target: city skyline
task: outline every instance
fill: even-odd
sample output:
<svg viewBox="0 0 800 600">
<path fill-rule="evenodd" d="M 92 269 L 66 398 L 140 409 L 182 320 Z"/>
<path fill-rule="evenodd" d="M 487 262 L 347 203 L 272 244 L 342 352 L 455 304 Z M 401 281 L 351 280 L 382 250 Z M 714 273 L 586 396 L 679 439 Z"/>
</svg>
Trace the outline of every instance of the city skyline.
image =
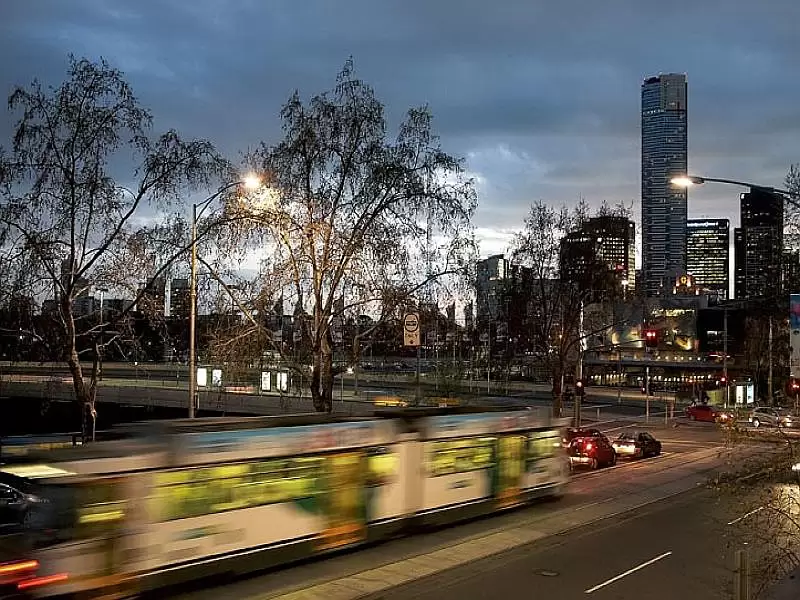
<svg viewBox="0 0 800 600">
<path fill-rule="evenodd" d="M 772 2 L 769 11 L 747 5 L 730 12 L 714 5 L 639 3 L 635 12 L 618 2 L 585 8 L 579 21 L 566 6 L 521 7 L 501 2 L 488 11 L 484 5 L 465 3 L 457 15 L 440 7 L 421 8 L 413 3 L 382 7 L 351 1 L 332 10 L 324 5 L 228 3 L 223 10 L 214 3 L 151 3 L 77 2 L 69 4 L 44 1 L 3 5 L 2 47 L 7 67 L 0 79 L 1 93 L 38 77 L 47 85 L 62 79 L 69 52 L 95 59 L 102 56 L 124 71 L 142 102 L 153 109 L 157 130 L 174 126 L 187 135 L 210 137 L 232 158 L 262 140 L 276 140 L 280 105 L 296 87 L 304 98 L 329 87 L 338 69 L 352 54 L 359 75 L 375 87 L 393 123 L 408 106 L 428 103 L 446 150 L 465 156 L 468 168 L 478 181 L 479 205 L 475 220 L 483 256 L 503 251 L 532 201 L 542 199 L 551 204 L 575 204 L 582 196 L 595 207 L 604 200 L 633 202 L 637 227 L 640 200 L 639 87 L 643 78 L 661 72 L 687 72 L 692 82 L 689 163 L 698 174 L 735 177 L 768 185 L 780 185 L 789 165 L 800 160 L 795 140 L 800 129 L 800 110 L 792 101 L 800 90 L 800 78 L 791 77 L 800 45 L 792 26 L 800 16 L 800 7 L 791 2 Z M 728 218 L 737 226 L 737 191 L 707 185 L 691 191 L 689 218 Z M 4 121 L 2 133 L 6 141 L 12 124 Z M 781 90 L 765 97 L 763 89 Z"/>
</svg>

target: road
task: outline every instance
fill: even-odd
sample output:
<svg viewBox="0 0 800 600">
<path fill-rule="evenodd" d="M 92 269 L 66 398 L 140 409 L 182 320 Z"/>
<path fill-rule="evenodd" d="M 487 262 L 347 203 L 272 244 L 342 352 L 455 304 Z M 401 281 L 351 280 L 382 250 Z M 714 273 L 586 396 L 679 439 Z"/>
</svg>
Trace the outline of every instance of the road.
<svg viewBox="0 0 800 600">
<path fill-rule="evenodd" d="M 732 455 L 745 449 L 726 449 L 717 428 L 701 424 L 689 424 L 676 428 L 650 429 L 663 443 L 664 455 L 649 460 L 618 463 L 617 467 L 575 474 L 565 497 L 559 502 L 537 504 L 523 509 L 424 534 L 394 540 L 366 549 L 201 589 L 185 589 L 174 597 L 196 600 L 216 600 L 220 597 L 296 600 L 317 598 L 331 600 L 369 596 L 382 599 L 433 598 L 437 600 L 504 597 L 503 593 L 530 596 L 533 588 L 537 597 L 575 598 L 588 596 L 585 591 L 667 552 L 672 553 L 628 576 L 637 585 L 603 586 L 590 594 L 597 598 L 713 598 L 703 592 L 726 578 L 726 555 L 721 553 L 719 532 L 706 509 L 711 507 L 705 485 L 709 477 L 724 470 Z M 657 589 L 660 581 L 667 583 L 679 573 L 687 587 Z M 622 422 L 605 424 L 608 435 L 613 436 L 630 424 Z M 641 576 L 654 577 L 655 587 L 643 586 Z M 690 596 L 676 590 L 695 590 Z"/>
<path fill-rule="evenodd" d="M 536 597 L 569 599 L 588 598 L 599 600 L 657 600 L 730 598 L 732 554 L 725 544 L 726 522 L 715 502 L 715 493 L 702 488 L 606 522 L 599 526 L 589 526 L 573 532 L 565 538 L 558 537 L 452 570 L 391 591 L 383 595 L 384 600 L 464 600 L 514 597 L 525 591 L 536 590 Z"/>
</svg>

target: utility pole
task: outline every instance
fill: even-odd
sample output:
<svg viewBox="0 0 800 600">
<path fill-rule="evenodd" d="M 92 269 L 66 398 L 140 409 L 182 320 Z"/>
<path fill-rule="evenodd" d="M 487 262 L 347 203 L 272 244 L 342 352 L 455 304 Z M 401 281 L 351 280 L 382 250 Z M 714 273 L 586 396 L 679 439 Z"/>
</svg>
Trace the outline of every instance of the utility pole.
<svg viewBox="0 0 800 600">
<path fill-rule="evenodd" d="M 578 389 L 578 384 L 583 385 L 583 369 L 584 353 L 586 345 L 586 341 L 584 337 L 584 304 L 581 300 L 579 318 L 579 327 L 578 331 L 579 339 L 579 348 L 575 379 L 574 408 L 574 415 L 575 427 L 581 427 L 582 393 L 585 392 L 585 388 Z"/>
<path fill-rule="evenodd" d="M 768 395 L 770 406 L 773 402 L 773 326 L 773 319 L 771 314 L 769 317 L 768 342 Z"/>
<path fill-rule="evenodd" d="M 746 550 L 737 550 L 735 557 L 736 562 L 734 571 L 735 575 L 734 586 L 734 600 L 750 600 L 749 571 L 749 557 Z"/>
<path fill-rule="evenodd" d="M 723 377 L 725 384 L 725 407 L 728 408 L 730 404 L 729 399 L 729 390 L 730 390 L 728 378 L 728 370 L 727 366 L 728 362 L 728 311 L 726 306 L 723 312 L 724 312 L 723 351 Z"/>
<path fill-rule="evenodd" d="M 650 409 L 650 369 L 649 365 L 645 367 L 645 384 L 646 406 L 646 422 L 649 423 Z"/>
</svg>

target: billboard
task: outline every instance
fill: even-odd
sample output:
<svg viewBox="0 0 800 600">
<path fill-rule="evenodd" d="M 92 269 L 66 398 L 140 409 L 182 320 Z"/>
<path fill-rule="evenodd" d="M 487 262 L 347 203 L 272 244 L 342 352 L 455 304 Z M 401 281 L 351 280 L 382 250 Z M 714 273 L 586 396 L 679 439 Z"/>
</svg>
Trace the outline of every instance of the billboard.
<svg viewBox="0 0 800 600">
<path fill-rule="evenodd" d="M 789 317 L 790 323 L 790 345 L 791 349 L 790 362 L 790 375 L 795 378 L 800 377 L 800 294 L 790 294 L 790 313 Z"/>
</svg>

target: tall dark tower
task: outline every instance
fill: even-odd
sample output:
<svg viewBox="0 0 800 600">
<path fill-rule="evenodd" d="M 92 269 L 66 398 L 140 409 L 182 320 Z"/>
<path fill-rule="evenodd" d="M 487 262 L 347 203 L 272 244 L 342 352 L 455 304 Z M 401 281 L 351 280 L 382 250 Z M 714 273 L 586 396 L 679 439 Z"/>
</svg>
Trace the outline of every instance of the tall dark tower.
<svg viewBox="0 0 800 600">
<path fill-rule="evenodd" d="M 757 188 L 752 188 L 749 192 L 740 194 L 741 212 L 741 227 L 735 231 L 735 294 L 737 299 L 745 299 L 762 297 L 780 293 L 780 283 L 782 278 L 783 238 L 784 217 L 782 196 Z"/>
<path fill-rule="evenodd" d="M 671 288 L 671 281 L 686 270 L 687 189 L 670 184 L 671 178 L 687 175 L 687 79 L 685 74 L 662 74 L 644 80 L 641 90 L 642 181 L 642 286 L 647 296 L 659 296 L 664 289 Z"/>
</svg>

